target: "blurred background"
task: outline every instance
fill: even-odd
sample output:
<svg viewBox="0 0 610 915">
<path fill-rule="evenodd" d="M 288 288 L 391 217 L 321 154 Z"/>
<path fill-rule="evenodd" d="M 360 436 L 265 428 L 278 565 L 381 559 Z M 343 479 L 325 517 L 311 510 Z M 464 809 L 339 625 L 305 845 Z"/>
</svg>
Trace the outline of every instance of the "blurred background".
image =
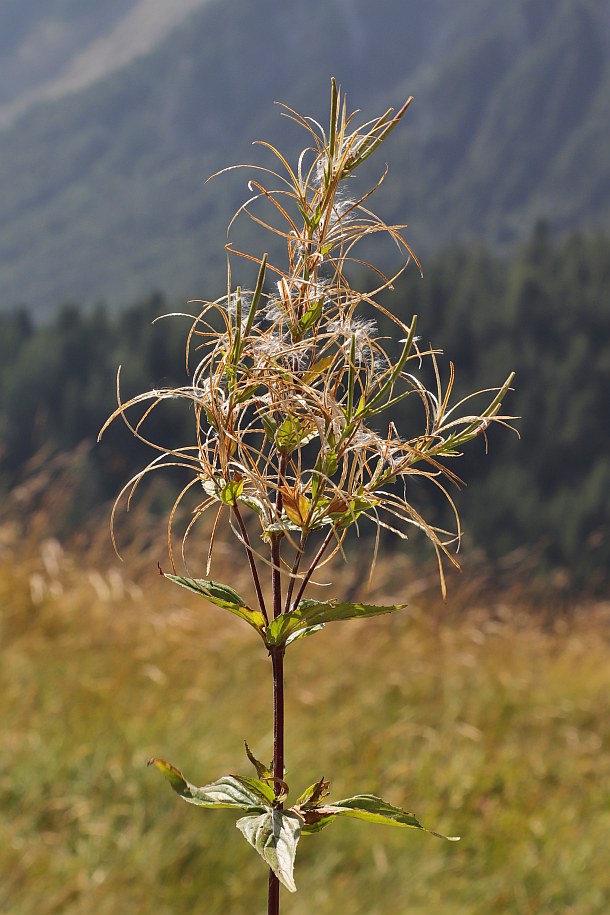
<svg viewBox="0 0 610 915">
<path fill-rule="evenodd" d="M 417 313 L 419 333 L 456 364 L 457 394 L 500 384 L 512 369 L 518 374 L 506 408 L 519 417 L 519 436 L 496 428 L 487 449 L 476 441 L 456 468 L 468 485 L 455 494 L 464 529 L 460 577 L 452 576 L 444 607 L 428 555 L 417 542 L 381 563 L 372 594 L 410 603 L 407 619 L 345 625 L 295 647 L 289 751 L 305 785 L 326 774 L 341 795 L 370 790 L 413 808 L 431 827 L 465 836 L 459 848 L 342 823 L 302 845 L 292 912 L 407 913 L 607 913 L 610 885 L 603 858 L 610 797 L 609 737 L 610 394 L 610 8 L 605 0 L 308 0 L 171 0 L 4 0 L 0 5 L 0 679 L 0 817 L 6 837 L 0 850 L 0 910 L 12 913 L 249 911 L 264 904 L 264 872 L 224 815 L 183 809 L 143 765 L 149 755 L 166 755 L 200 783 L 243 768 L 239 742 L 246 736 L 258 756 L 270 755 L 266 663 L 239 624 L 166 589 L 155 568 L 165 562 L 164 517 L 172 482 L 155 481 L 118 528 L 124 563 L 114 556 L 108 533 L 108 505 L 129 476 L 150 457 L 118 426 L 96 446 L 97 431 L 116 404 L 117 365 L 125 395 L 184 380 L 185 318 L 151 323 L 163 313 L 193 310 L 185 301 L 224 293 L 226 224 L 248 194 L 245 171 L 203 182 L 220 168 L 239 163 L 272 164 L 257 138 L 276 143 L 293 161 L 307 140 L 273 103 L 277 100 L 326 123 L 331 75 L 364 120 L 415 96 L 415 102 L 367 174 L 376 181 L 386 160 L 391 169 L 372 206 L 388 222 L 401 223 L 424 268 L 407 270 L 384 303 L 406 320 Z M 248 585 L 228 542 L 222 541 L 217 578 Z M 190 416 L 170 413 L 159 431 L 169 443 L 188 440 Z M 249 223 L 236 229 L 238 243 L 260 254 L 270 243 Z M 360 576 L 348 563 L 332 572 L 337 585 L 359 593 Z M 383 270 L 398 267 L 389 247 L 373 251 Z M 439 512 L 422 492 L 416 507 Z"/>
</svg>

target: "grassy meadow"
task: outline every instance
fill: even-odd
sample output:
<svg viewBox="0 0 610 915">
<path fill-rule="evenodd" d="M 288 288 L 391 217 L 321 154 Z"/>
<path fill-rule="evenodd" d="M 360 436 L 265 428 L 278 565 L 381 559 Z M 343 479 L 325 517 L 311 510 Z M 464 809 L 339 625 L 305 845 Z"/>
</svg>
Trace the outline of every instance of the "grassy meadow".
<svg viewBox="0 0 610 915">
<path fill-rule="evenodd" d="M 368 622 L 337 623 L 290 648 L 287 664 L 287 779 L 294 797 L 323 774 L 330 779 L 334 798 L 370 791 L 414 811 L 425 825 L 463 839 L 454 845 L 425 834 L 345 820 L 300 843 L 296 867 L 297 895 L 284 895 L 283 911 L 296 915 L 344 912 L 350 915 L 509 915 L 606 915 L 610 904 L 610 874 L 607 851 L 610 828 L 610 603 L 572 603 L 551 624 L 552 606 L 532 608 L 517 566 L 496 589 L 473 568 L 449 579 L 449 600 L 443 606 L 433 572 L 418 574 L 396 556 L 381 562 L 370 595 L 376 602 L 409 602 L 406 612 Z M 181 802 L 146 761 L 154 754 L 171 760 L 199 785 L 230 772 L 250 774 L 242 740 L 262 759 L 272 756 L 269 659 L 247 625 L 159 577 L 157 561 L 167 566 L 162 536 L 140 542 L 126 530 L 124 562 L 114 556 L 104 528 L 93 538 L 62 545 L 49 535 L 40 516 L 26 530 L 7 519 L 0 530 L 0 825 L 0 911 L 9 915 L 165 915 L 264 912 L 267 874 L 262 862 L 237 831 L 231 811 L 202 811 Z M 247 569 L 221 541 L 214 576 L 249 594 Z M 353 552 L 354 564 L 335 566 L 332 576 L 337 596 L 355 588 L 361 553 Z"/>
</svg>

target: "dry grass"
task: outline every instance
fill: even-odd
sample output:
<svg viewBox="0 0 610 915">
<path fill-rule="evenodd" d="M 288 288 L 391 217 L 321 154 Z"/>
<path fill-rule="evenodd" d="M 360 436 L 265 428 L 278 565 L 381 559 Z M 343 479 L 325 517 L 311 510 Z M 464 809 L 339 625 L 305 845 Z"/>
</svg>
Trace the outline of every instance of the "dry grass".
<svg viewBox="0 0 610 915">
<path fill-rule="evenodd" d="M 577 605 L 553 625 L 531 614 L 517 584 L 500 595 L 465 578 L 450 583 L 450 601 L 443 608 L 433 579 L 414 575 L 407 563 L 395 558 L 379 564 L 374 600 L 408 600 L 409 611 L 369 622 L 331 624 L 324 632 L 295 645 L 288 655 L 288 781 L 296 792 L 324 774 L 339 797 L 368 789 L 414 810 L 424 822 L 463 839 L 457 847 L 426 836 L 345 821 L 301 843 L 297 859 L 298 894 L 285 903 L 291 913 L 446 913 L 450 915 L 606 913 L 610 889 L 606 849 L 610 820 L 610 604 Z M 271 756 L 269 661 L 248 626 L 160 578 L 155 567 L 164 547 L 129 550 L 122 566 L 109 550 L 107 540 L 71 549 L 46 536 L 39 519 L 29 532 L 5 522 L 0 536 L 1 672 L 0 816 L 2 821 L 0 910 L 14 915 L 229 912 L 265 910 L 265 868 L 237 832 L 230 812 L 205 812 L 183 805 L 145 763 L 151 754 L 169 757 L 199 784 L 231 771 L 248 772 L 241 741 L 246 737 L 259 758 Z M 248 569 L 220 543 L 215 575 L 248 592 Z M 336 570 L 336 592 L 350 590 L 356 566 Z"/>
</svg>

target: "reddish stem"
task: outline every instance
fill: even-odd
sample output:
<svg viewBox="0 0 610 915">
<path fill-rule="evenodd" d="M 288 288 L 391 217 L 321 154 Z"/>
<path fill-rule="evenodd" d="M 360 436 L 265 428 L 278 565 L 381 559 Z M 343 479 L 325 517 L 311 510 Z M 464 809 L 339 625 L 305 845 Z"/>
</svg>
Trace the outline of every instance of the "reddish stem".
<svg viewBox="0 0 610 915">
<path fill-rule="evenodd" d="M 277 795 L 281 789 L 281 783 L 284 778 L 284 738 L 285 728 L 284 705 L 284 646 L 270 648 L 272 664 L 273 688 L 273 771 Z M 281 575 L 281 533 L 274 533 L 271 538 L 273 616 L 274 620 L 282 614 Z M 280 889 L 278 877 L 270 869 L 268 888 L 268 915 L 280 915 Z M 287 456 L 282 453 L 278 470 L 278 485 L 276 497 L 276 514 L 278 521 L 281 517 L 283 502 L 281 490 L 281 482 L 286 470 Z"/>
<path fill-rule="evenodd" d="M 233 505 L 233 512 L 239 526 L 242 537 L 243 543 L 247 556 L 254 585 L 259 603 L 260 609 L 267 623 L 269 622 L 263 594 L 253 552 L 246 527 L 237 504 Z"/>
<path fill-rule="evenodd" d="M 296 597 L 292 606 L 298 606 L 312 575 L 323 556 L 331 541 L 334 534 L 334 528 L 331 528 L 327 534 L 315 557 L 313 559 L 301 583 Z"/>
</svg>

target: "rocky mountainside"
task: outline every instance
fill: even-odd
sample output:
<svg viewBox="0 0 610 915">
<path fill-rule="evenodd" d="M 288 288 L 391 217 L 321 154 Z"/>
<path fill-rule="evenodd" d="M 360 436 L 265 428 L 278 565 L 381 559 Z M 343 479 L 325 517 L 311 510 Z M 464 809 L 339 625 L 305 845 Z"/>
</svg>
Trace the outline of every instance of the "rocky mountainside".
<svg viewBox="0 0 610 915">
<path fill-rule="evenodd" d="M 466 4 L 447 0 L 312 0 L 307 3 L 236 0 L 115 0 L 93 5 L 82 0 L 7 0 L 0 8 L 0 309 L 25 301 L 41 316 L 62 300 L 126 302 L 157 287 L 174 296 L 216 295 L 221 284 L 226 222 L 247 192 L 240 172 L 203 186 L 204 179 L 221 166 L 242 161 L 268 162 L 262 150 L 250 147 L 255 138 L 271 139 L 294 153 L 304 138 L 271 104 L 277 99 L 325 120 L 330 75 L 339 79 L 351 103 L 372 115 L 412 94 L 417 98 L 405 123 L 386 146 L 391 172 L 375 207 L 391 220 L 410 222 L 410 240 L 425 255 L 444 245 L 480 238 L 501 249 L 526 236 L 541 216 L 557 231 L 610 227 L 610 11 L 606 0 L 471 0 Z"/>
</svg>

